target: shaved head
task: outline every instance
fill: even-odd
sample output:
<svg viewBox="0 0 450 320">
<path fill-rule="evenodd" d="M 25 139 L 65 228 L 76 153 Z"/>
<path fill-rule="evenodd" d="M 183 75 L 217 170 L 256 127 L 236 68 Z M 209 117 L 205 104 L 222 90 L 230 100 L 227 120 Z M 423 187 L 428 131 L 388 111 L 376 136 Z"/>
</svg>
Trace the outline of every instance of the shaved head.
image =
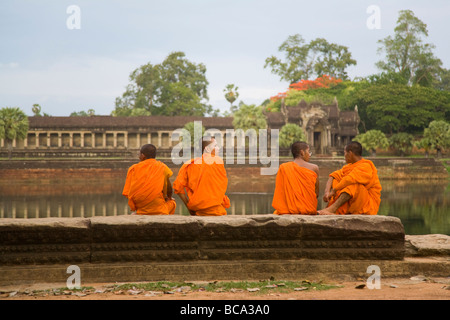
<svg viewBox="0 0 450 320">
<path fill-rule="evenodd" d="M 146 144 L 142 146 L 140 150 L 140 153 L 144 155 L 146 159 L 155 159 L 156 157 L 156 148 L 154 145 L 150 144 Z"/>
<path fill-rule="evenodd" d="M 302 151 L 302 150 L 306 152 L 306 151 L 309 147 L 310 146 L 306 143 L 302 141 L 296 141 L 298 142 L 294 142 L 291 147 L 291 151 L 294 158 L 295 159 L 301 157 L 301 155 L 300 151 Z"/>
<path fill-rule="evenodd" d="M 362 156 L 362 151 L 363 149 L 361 144 L 360 143 L 356 141 L 352 141 L 346 145 L 345 149 L 348 153 L 350 151 L 356 156 Z"/>
</svg>

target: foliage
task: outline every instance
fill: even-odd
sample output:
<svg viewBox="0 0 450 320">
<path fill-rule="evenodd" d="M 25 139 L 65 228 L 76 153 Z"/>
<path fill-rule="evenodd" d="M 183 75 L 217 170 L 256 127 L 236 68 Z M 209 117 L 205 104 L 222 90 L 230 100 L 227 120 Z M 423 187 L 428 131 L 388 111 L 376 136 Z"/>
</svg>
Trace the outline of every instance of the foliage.
<svg viewBox="0 0 450 320">
<path fill-rule="evenodd" d="M 181 115 L 194 115 L 203 116 L 207 114 L 218 113 L 218 110 L 213 110 L 211 106 L 205 103 L 208 99 L 207 90 L 208 82 L 206 78 L 206 68 L 202 63 L 198 64 L 191 62 L 185 58 L 184 52 L 173 52 L 160 64 L 153 65 L 149 63 L 138 68 L 131 73 L 130 78 L 130 83 L 121 97 L 116 98 L 116 107 L 112 114 L 115 116 L 148 115 L 164 115 L 168 116 Z M 148 112 L 143 111 L 132 113 L 133 109 L 142 109 Z"/>
<path fill-rule="evenodd" d="M 190 144 L 191 142 L 191 146 L 194 146 L 194 141 L 195 137 L 194 132 L 195 125 L 194 127 L 194 122 L 190 122 L 185 124 L 184 129 L 185 129 L 189 132 L 191 139 Z M 202 126 L 201 131 L 202 131 L 201 134 L 203 136 L 206 130 L 204 126 Z M 182 139 L 181 140 L 182 142 Z"/>
<path fill-rule="evenodd" d="M 290 147 L 294 142 L 299 141 L 304 141 L 306 140 L 306 136 L 301 127 L 296 124 L 285 124 L 281 129 L 279 133 L 279 143 L 280 147 Z"/>
<path fill-rule="evenodd" d="M 394 30 L 394 36 L 389 36 L 377 42 L 382 45 L 378 50 L 380 54 L 383 50 L 386 54 L 385 61 L 380 61 L 376 64 L 379 69 L 389 72 L 398 74 L 405 79 L 408 85 L 417 84 L 424 86 L 431 86 L 440 71 L 442 63 L 440 59 L 436 58 L 432 52 L 434 45 L 423 42 L 422 37 L 428 37 L 427 25 L 417 18 L 411 10 L 401 10 L 399 14 L 396 27 Z"/>
<path fill-rule="evenodd" d="M 223 91 L 225 92 L 225 96 L 226 100 L 230 103 L 230 110 L 232 114 L 236 109 L 237 108 L 233 107 L 233 102 L 239 97 L 238 88 L 238 87 L 233 84 L 228 84 Z"/>
<path fill-rule="evenodd" d="M 303 91 L 322 88 L 327 88 L 334 87 L 338 84 L 342 82 L 342 80 L 331 77 L 327 75 L 323 75 L 314 80 L 301 80 L 297 82 L 290 85 L 288 91 L 283 93 L 279 93 L 275 96 L 271 97 L 270 100 L 274 102 L 283 98 L 287 97 L 289 93 L 297 91 Z"/>
<path fill-rule="evenodd" d="M 414 135 L 402 132 L 401 133 L 397 133 L 392 135 L 389 139 L 389 144 L 403 156 L 411 151 L 414 145 Z"/>
<path fill-rule="evenodd" d="M 376 150 L 377 148 L 381 148 L 385 149 L 389 146 L 389 142 L 385 134 L 379 130 L 370 130 L 365 133 L 359 134 L 352 140 L 359 142 L 362 145 L 364 149 L 369 150 L 372 152 L 372 156 L 376 156 Z"/>
<path fill-rule="evenodd" d="M 267 123 L 265 115 L 262 113 L 263 109 L 261 106 L 251 105 L 247 105 L 241 102 L 238 109 L 234 112 L 233 117 L 233 125 L 234 129 L 241 129 L 245 131 L 249 129 L 255 129 L 256 131 L 267 128 Z"/>
<path fill-rule="evenodd" d="M 428 142 L 431 143 L 431 147 L 437 150 L 438 157 L 440 157 L 443 150 L 450 146 L 450 124 L 445 121 L 440 120 L 436 121 L 432 121 L 429 125 L 424 131 L 424 139 L 427 139 Z"/>
<path fill-rule="evenodd" d="M 364 131 L 373 129 L 377 129 L 390 134 L 397 132 L 417 133 L 422 131 L 431 121 L 441 119 L 450 119 L 450 92 L 437 90 L 416 85 L 411 87 L 403 84 L 392 83 L 390 84 L 374 84 L 362 85 L 358 87 L 353 96 L 353 103 L 357 105 L 362 126 Z"/>
<path fill-rule="evenodd" d="M 8 158 L 11 159 L 12 155 L 12 141 L 15 139 L 21 140 L 26 139 L 29 127 L 29 123 L 28 118 L 24 112 L 18 108 L 13 108 L 8 107 L 0 109 L 0 139 L 4 139 L 7 144 L 8 148 Z"/>
<path fill-rule="evenodd" d="M 343 79 L 347 78 L 346 68 L 351 65 L 356 65 L 356 61 L 352 59 L 347 47 L 329 42 L 322 38 L 318 38 L 307 44 L 301 35 L 297 34 L 290 36 L 279 46 L 278 51 L 285 54 L 285 62 L 274 56 L 268 57 L 265 61 L 264 68 L 270 67 L 273 73 L 279 76 L 281 81 L 287 81 L 291 84 L 303 79 L 306 80 L 315 75 L 320 76 L 327 74 L 334 77 Z"/>
<path fill-rule="evenodd" d="M 91 108 L 92 109 L 88 109 L 87 113 L 86 111 L 82 111 L 76 112 L 75 111 L 70 114 L 70 116 L 83 116 L 81 117 L 91 116 L 95 115 L 95 110 Z"/>
</svg>

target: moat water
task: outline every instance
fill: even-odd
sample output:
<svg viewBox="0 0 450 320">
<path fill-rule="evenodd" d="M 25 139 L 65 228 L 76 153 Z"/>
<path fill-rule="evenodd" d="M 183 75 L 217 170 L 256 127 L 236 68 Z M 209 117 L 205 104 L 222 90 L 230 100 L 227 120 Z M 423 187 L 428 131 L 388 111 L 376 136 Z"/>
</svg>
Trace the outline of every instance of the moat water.
<svg viewBox="0 0 450 320">
<path fill-rule="evenodd" d="M 33 179 L 17 182 L 0 180 L 0 218 L 15 218 L 82 217 L 124 215 L 130 214 L 126 198 L 121 195 L 124 181 L 120 179 L 101 180 L 91 179 L 87 182 L 68 182 L 62 178 L 51 180 Z M 400 218 L 404 226 L 406 234 L 443 234 L 450 235 L 450 183 L 446 180 L 382 180 L 382 199 L 378 215 L 394 216 Z M 274 177 L 261 181 L 247 181 L 233 182 L 233 177 L 229 177 L 229 182 L 227 194 L 231 201 L 231 206 L 227 211 L 229 215 L 248 215 L 273 213 L 272 201 L 275 184 Z M 176 215 L 188 215 L 188 211 L 178 197 L 174 194 L 177 204 Z M 319 198 L 319 209 L 324 208 L 325 204 L 321 199 L 322 193 Z M 327 180 L 321 180 L 321 194 Z"/>
</svg>

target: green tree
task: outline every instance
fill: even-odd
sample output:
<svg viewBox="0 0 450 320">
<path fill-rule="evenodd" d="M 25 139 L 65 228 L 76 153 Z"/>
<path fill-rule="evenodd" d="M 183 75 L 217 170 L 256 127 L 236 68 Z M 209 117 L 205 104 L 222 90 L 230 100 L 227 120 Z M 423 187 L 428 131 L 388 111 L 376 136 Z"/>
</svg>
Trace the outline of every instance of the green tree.
<svg viewBox="0 0 450 320">
<path fill-rule="evenodd" d="M 402 132 L 401 133 L 397 133 L 392 135 L 388 140 L 391 147 L 398 151 L 402 157 L 411 151 L 414 145 L 414 135 Z"/>
<path fill-rule="evenodd" d="M 190 143 L 191 147 L 194 146 L 195 140 L 194 130 L 195 126 L 194 122 L 189 122 L 185 124 L 184 129 L 185 129 L 189 132 L 191 139 Z M 206 130 L 204 126 L 202 126 L 201 129 L 201 135 L 203 136 Z M 181 140 L 182 142 L 182 139 Z"/>
<path fill-rule="evenodd" d="M 364 149 L 368 150 L 371 152 L 372 156 L 376 156 L 376 149 L 381 148 L 385 149 L 389 146 L 389 142 L 385 134 L 379 130 L 370 130 L 365 133 L 357 135 L 353 140 L 358 142 L 362 145 Z"/>
<path fill-rule="evenodd" d="M 294 142 L 299 141 L 304 141 L 306 140 L 306 136 L 301 127 L 296 124 L 288 123 L 282 127 L 279 133 L 279 143 L 280 147 L 290 147 Z"/>
<path fill-rule="evenodd" d="M 432 148 L 436 149 L 438 158 L 442 157 L 442 152 L 445 148 L 450 147 L 450 124 L 445 121 L 440 120 L 436 121 L 432 121 L 429 125 L 424 131 L 424 138 L 428 140 L 431 144 Z"/>
<path fill-rule="evenodd" d="M 41 111 L 41 106 L 38 104 L 33 104 L 32 111 L 34 115 L 35 116 L 37 117 L 42 115 L 40 113 Z"/>
<path fill-rule="evenodd" d="M 223 91 L 225 92 L 225 96 L 226 100 L 230 103 L 230 110 L 232 114 L 236 109 L 237 108 L 233 107 L 233 102 L 239 97 L 238 88 L 238 87 L 233 84 L 228 84 Z"/>
<path fill-rule="evenodd" d="M 429 156 L 429 152 L 432 148 L 432 141 L 428 138 L 423 138 L 419 140 L 414 142 L 414 145 L 419 149 L 424 149 L 426 158 L 430 157 Z"/>
<path fill-rule="evenodd" d="M 439 74 L 438 78 L 436 78 L 433 85 L 435 89 L 441 90 L 450 91 L 450 70 L 448 69 L 442 68 L 440 73 Z"/>
<path fill-rule="evenodd" d="M 84 117 L 89 116 L 94 116 L 95 114 L 95 110 L 91 108 L 89 109 L 87 110 L 89 111 L 83 111 L 75 112 L 75 111 L 70 114 L 70 116 L 80 116 Z"/>
<path fill-rule="evenodd" d="M 415 133 L 422 132 L 432 120 L 446 119 L 450 119 L 450 92 L 420 86 L 416 85 L 411 87 L 403 84 L 392 83 L 390 84 L 373 84 L 360 87 L 354 91 L 352 103 L 358 106 L 358 110 L 362 125 L 365 130 L 377 129 L 390 134 L 400 132 Z"/>
<path fill-rule="evenodd" d="M 131 73 L 130 78 L 130 83 L 121 97 L 116 98 L 116 107 L 112 114 L 116 116 L 132 116 L 132 109 L 142 109 L 148 112 L 145 114 L 170 116 L 179 115 L 192 115 L 205 116 L 203 115 L 219 112 L 206 103 L 208 99 L 207 90 L 208 82 L 206 78 L 206 68 L 202 63 L 196 64 L 186 59 L 184 52 L 173 52 L 160 64 L 153 65 L 149 63 L 138 68 Z M 144 112 L 136 112 L 140 115 Z"/>
<path fill-rule="evenodd" d="M 394 30 L 394 36 L 389 36 L 377 42 L 382 45 L 378 50 L 379 53 L 385 52 L 386 55 L 385 60 L 377 62 L 376 65 L 380 70 L 399 74 L 406 80 L 409 85 L 418 84 L 429 86 L 433 83 L 433 79 L 436 78 L 441 69 L 442 61 L 434 56 L 432 52 L 434 45 L 426 43 L 421 39 L 428 36 L 427 25 L 417 18 L 411 10 L 401 10 L 398 16 L 397 25 Z"/>
<path fill-rule="evenodd" d="M 263 107 L 254 105 L 247 105 L 242 102 L 239 105 L 239 109 L 234 112 L 233 117 L 233 125 L 234 129 L 241 129 L 245 131 L 249 129 L 253 129 L 258 132 L 259 129 L 263 129 L 267 128 L 267 123 L 266 118 L 262 111 L 263 111 Z"/>
<path fill-rule="evenodd" d="M 336 78 L 345 79 L 347 78 L 346 68 L 351 65 L 356 65 L 356 61 L 352 59 L 347 47 L 332 43 L 322 38 L 318 38 L 307 44 L 301 35 L 296 34 L 291 36 L 280 45 L 278 51 L 284 53 L 285 57 L 284 61 L 274 56 L 268 57 L 265 61 L 264 68 L 270 67 L 273 73 L 279 76 L 281 81 L 287 81 L 291 84 L 303 79 L 308 79 L 314 76 L 318 77 L 325 74 Z"/>
<path fill-rule="evenodd" d="M 8 153 L 8 159 L 12 159 L 12 143 L 14 139 L 22 140 L 26 138 L 28 131 L 29 127 L 29 123 L 28 118 L 24 112 L 18 108 L 11 108 L 8 107 L 0 109 L 0 138 L 5 140 L 7 145 Z"/>
</svg>

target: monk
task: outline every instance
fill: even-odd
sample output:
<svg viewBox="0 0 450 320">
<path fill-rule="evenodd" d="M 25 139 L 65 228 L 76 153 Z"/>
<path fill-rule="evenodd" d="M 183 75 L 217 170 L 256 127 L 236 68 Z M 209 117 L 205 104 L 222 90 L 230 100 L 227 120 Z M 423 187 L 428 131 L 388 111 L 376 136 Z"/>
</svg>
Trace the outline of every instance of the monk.
<svg viewBox="0 0 450 320">
<path fill-rule="evenodd" d="M 316 215 L 317 209 L 319 190 L 319 170 L 318 166 L 309 162 L 312 153 L 308 144 L 304 142 L 296 142 L 291 145 L 291 150 L 294 160 L 280 165 L 277 175 L 274 195 L 272 205 L 275 210 L 274 214 L 282 215 L 285 214 L 295 214 Z"/>
<path fill-rule="evenodd" d="M 347 163 L 342 169 L 335 171 L 329 175 L 329 179 L 326 185 L 323 200 L 328 203 L 328 207 L 318 212 L 319 215 L 340 214 L 353 214 L 376 215 L 378 211 L 381 199 L 381 185 L 377 174 L 377 170 L 373 163 L 369 160 L 362 158 L 362 145 L 358 142 L 352 141 L 345 147 L 344 152 L 345 159 Z"/>
<path fill-rule="evenodd" d="M 173 185 L 174 191 L 181 199 L 189 210 L 190 215 L 203 216 L 219 216 L 227 214 L 226 209 L 230 207 L 230 201 L 226 194 L 228 181 L 226 172 L 222 158 L 216 155 L 218 151 L 217 143 L 213 137 L 206 137 L 202 142 L 202 156 L 185 163 L 180 169 L 176 179 Z"/>
<path fill-rule="evenodd" d="M 128 198 L 128 204 L 131 210 L 136 212 L 137 215 L 170 215 L 174 214 L 176 206 L 175 200 L 172 197 L 172 187 L 169 179 L 173 173 L 164 163 L 156 160 L 156 147 L 151 144 L 146 144 L 141 147 L 139 155 L 140 162 L 131 166 L 128 171 L 124 188 L 122 194 Z"/>
</svg>

